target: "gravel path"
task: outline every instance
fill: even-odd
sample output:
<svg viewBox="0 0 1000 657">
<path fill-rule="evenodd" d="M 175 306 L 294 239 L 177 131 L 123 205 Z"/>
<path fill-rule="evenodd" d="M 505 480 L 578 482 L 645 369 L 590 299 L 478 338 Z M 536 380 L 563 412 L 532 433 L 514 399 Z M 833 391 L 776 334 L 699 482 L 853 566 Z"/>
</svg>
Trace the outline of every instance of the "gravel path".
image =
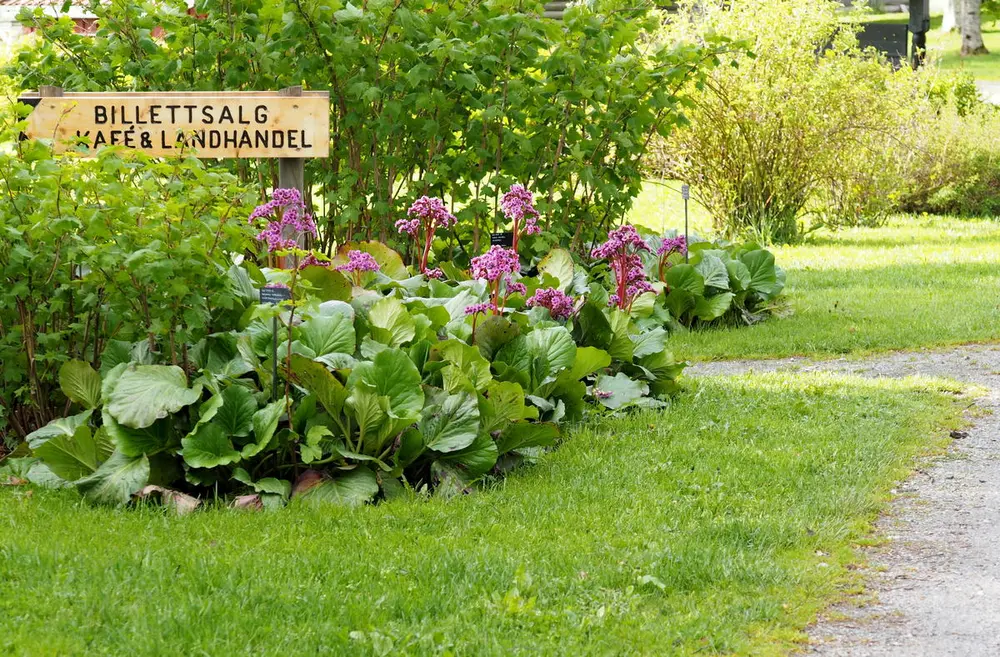
<svg viewBox="0 0 1000 657">
<path fill-rule="evenodd" d="M 869 551 L 868 589 L 861 601 L 836 606 L 810 630 L 811 643 L 804 653 L 829 657 L 995 657 L 1000 654 L 1000 411 L 1000 357 L 1000 347 L 968 346 L 951 350 L 898 353 L 864 360 L 811 361 L 807 359 L 745 362 L 741 361 L 698 364 L 685 371 L 697 375 L 774 371 L 834 371 L 875 377 L 934 376 L 982 385 L 990 392 L 977 403 L 990 413 L 977 418 L 966 436 L 957 435 L 948 454 L 901 485 L 889 512 L 879 520 L 879 532 L 889 538 L 887 545 Z"/>
</svg>

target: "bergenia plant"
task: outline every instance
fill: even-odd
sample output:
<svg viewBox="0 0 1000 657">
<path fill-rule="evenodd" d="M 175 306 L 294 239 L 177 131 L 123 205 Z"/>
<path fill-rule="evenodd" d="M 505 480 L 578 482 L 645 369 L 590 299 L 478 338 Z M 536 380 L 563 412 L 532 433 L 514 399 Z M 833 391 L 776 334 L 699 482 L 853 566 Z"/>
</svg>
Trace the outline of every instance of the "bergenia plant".
<svg viewBox="0 0 1000 657">
<path fill-rule="evenodd" d="M 348 252 L 348 262 L 344 264 L 337 266 L 336 269 L 351 276 L 353 284 L 358 287 L 362 287 L 362 278 L 364 273 L 379 271 L 379 265 L 373 256 L 369 253 L 358 250 L 352 250 Z"/>
<path fill-rule="evenodd" d="M 527 307 L 543 307 L 548 309 L 551 317 L 557 320 L 564 320 L 569 318 L 573 314 L 574 306 L 574 298 L 555 288 L 541 288 L 536 291 L 534 295 L 527 300 Z"/>
<path fill-rule="evenodd" d="M 639 251 L 651 251 L 633 226 L 627 224 L 609 232 L 608 241 L 592 250 L 591 257 L 608 260 L 615 278 L 616 291 L 609 296 L 609 304 L 627 312 L 631 310 L 632 305 L 636 298 L 645 292 L 654 291 L 647 279 Z"/>
<path fill-rule="evenodd" d="M 448 228 L 454 225 L 457 220 L 447 209 L 443 201 L 439 198 L 423 196 L 413 203 L 407 212 L 408 218 L 398 220 L 395 225 L 400 234 L 407 234 L 412 237 L 416 246 L 420 250 L 419 271 L 431 278 L 441 278 L 442 272 L 438 269 L 428 270 L 428 260 L 435 232 L 439 228 Z"/>
<path fill-rule="evenodd" d="M 490 294 L 489 307 L 495 314 L 501 314 L 508 296 L 513 293 L 526 293 L 526 287 L 521 283 L 514 280 L 513 275 L 519 273 L 520 269 L 519 257 L 514 250 L 493 245 L 487 253 L 473 258 L 471 262 L 471 274 L 473 278 L 486 280 Z"/>
<path fill-rule="evenodd" d="M 520 238 L 522 234 L 526 235 L 539 233 L 541 228 L 537 226 L 538 213 L 533 204 L 533 196 L 525 187 L 515 183 L 501 199 L 501 209 L 505 217 L 512 222 L 512 232 L 513 236 L 512 249 L 517 252 Z"/>
<path fill-rule="evenodd" d="M 665 271 L 672 265 L 667 258 L 674 253 L 678 253 L 682 256 L 686 255 L 687 251 L 687 245 L 685 235 L 680 235 L 676 237 L 664 239 L 656 252 L 659 258 L 658 265 L 658 278 L 663 282 Z"/>
<path fill-rule="evenodd" d="M 292 188 L 279 188 L 273 190 L 271 200 L 255 208 L 249 218 L 249 224 L 262 229 L 255 238 L 265 243 L 269 254 L 281 251 L 287 251 L 299 248 L 297 239 L 301 233 L 317 237 L 317 229 L 312 217 L 308 212 L 299 190 Z"/>
</svg>

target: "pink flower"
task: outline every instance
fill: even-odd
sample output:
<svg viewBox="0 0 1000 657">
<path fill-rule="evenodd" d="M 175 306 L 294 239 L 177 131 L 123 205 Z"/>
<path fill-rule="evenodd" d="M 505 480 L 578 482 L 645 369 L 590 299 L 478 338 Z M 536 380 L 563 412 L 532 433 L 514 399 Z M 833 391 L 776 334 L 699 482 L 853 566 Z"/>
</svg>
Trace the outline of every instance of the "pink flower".
<svg viewBox="0 0 1000 657">
<path fill-rule="evenodd" d="M 518 255 L 514 251 L 494 244 L 486 254 L 472 258 L 471 264 L 472 278 L 486 279 L 490 284 L 499 281 L 505 274 L 518 273 L 521 269 Z"/>
<path fill-rule="evenodd" d="M 682 255 L 687 254 L 687 246 L 685 236 L 681 235 L 676 237 L 664 239 L 657 251 L 657 255 L 666 256 L 676 252 Z"/>
<path fill-rule="evenodd" d="M 595 388 L 593 391 L 595 396 L 599 399 L 607 399 L 613 396 L 613 392 L 607 391 L 599 390 Z"/>
<path fill-rule="evenodd" d="M 351 250 L 348 254 L 348 262 L 342 265 L 336 267 L 337 270 L 350 273 L 355 272 L 371 272 L 378 271 L 380 268 L 374 257 L 369 253 L 358 250 Z"/>
<path fill-rule="evenodd" d="M 553 288 L 544 288 L 536 291 L 534 295 L 527 300 L 528 307 L 543 307 L 548 309 L 550 316 L 554 319 L 567 319 L 573 314 L 574 299 L 560 290 Z"/>
<path fill-rule="evenodd" d="M 622 310 L 629 311 L 636 297 L 645 292 L 654 290 L 646 278 L 645 268 L 638 252 L 651 250 L 633 226 L 627 224 L 609 232 L 608 240 L 600 246 L 592 250 L 592 257 L 608 259 L 615 279 L 616 291 L 609 296 L 609 306 L 615 306 Z"/>
<path fill-rule="evenodd" d="M 259 224 L 261 219 L 267 219 L 268 223 L 255 238 L 266 243 L 269 252 L 292 249 L 297 246 L 296 238 L 289 236 L 301 233 L 306 233 L 317 236 L 317 229 L 312 217 L 307 211 L 299 190 L 280 188 L 272 191 L 272 200 L 255 208 L 248 219 L 251 225 Z"/>
<path fill-rule="evenodd" d="M 508 275 L 506 281 L 506 285 L 505 287 L 507 294 L 519 293 L 520 294 L 525 294 L 527 289 L 523 283 L 511 281 Z"/>
<path fill-rule="evenodd" d="M 534 207 L 532 194 L 522 185 L 515 183 L 501 199 L 501 209 L 505 217 L 513 222 L 514 242 L 514 250 L 516 251 L 520 234 L 538 234 L 541 228 L 537 226 L 538 211 Z"/>
<path fill-rule="evenodd" d="M 433 268 L 425 271 L 424 274 L 427 278 L 436 280 L 440 280 L 444 277 L 444 273 L 441 269 L 437 268 Z"/>
<path fill-rule="evenodd" d="M 447 209 L 444 203 L 440 198 L 423 196 L 413 203 L 406 213 L 411 219 L 415 218 L 425 225 L 434 228 L 447 228 L 455 224 L 457 220 Z"/>
<path fill-rule="evenodd" d="M 309 267 L 314 266 L 329 267 L 332 263 L 327 260 L 322 260 L 318 258 L 314 252 L 310 252 L 300 261 L 298 267 L 300 270 Z"/>
<path fill-rule="evenodd" d="M 492 305 L 489 303 L 480 303 L 471 305 L 465 307 L 465 311 L 464 311 L 466 315 L 474 315 L 478 314 L 485 313 L 492 309 Z"/>
</svg>

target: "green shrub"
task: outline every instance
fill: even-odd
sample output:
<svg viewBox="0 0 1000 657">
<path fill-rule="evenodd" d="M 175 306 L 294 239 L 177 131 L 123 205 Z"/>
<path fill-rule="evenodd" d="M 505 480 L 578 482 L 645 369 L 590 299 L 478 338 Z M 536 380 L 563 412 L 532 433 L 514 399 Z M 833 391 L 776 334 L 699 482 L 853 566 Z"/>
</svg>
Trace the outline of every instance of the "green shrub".
<svg viewBox="0 0 1000 657">
<path fill-rule="evenodd" d="M 7 146 L 0 154 L 0 177 L 5 191 L 0 197 L 0 428 L 2 440 L 9 445 L 68 410 L 70 403 L 59 391 L 57 375 L 64 362 L 76 358 L 96 365 L 112 340 L 133 342 L 137 354 L 152 355 L 182 366 L 190 360 L 189 347 L 212 333 L 233 329 L 243 310 L 232 297 L 225 263 L 247 246 L 250 235 L 239 207 L 244 195 L 232 175 L 207 168 L 196 160 L 157 162 L 129 153 L 106 150 L 96 160 L 53 156 L 47 145 L 36 141 L 16 142 L 20 126 L 9 121 L 0 134 Z"/>
<path fill-rule="evenodd" d="M 330 254 L 335 244 L 358 239 L 395 240 L 393 225 L 412 200 L 426 193 L 444 198 L 466 228 L 461 234 L 442 234 L 438 247 L 463 264 L 479 251 L 502 220 L 497 203 L 502 190 L 519 181 L 540 194 L 548 232 L 564 243 L 588 243 L 627 210 L 642 185 L 640 161 L 652 133 L 668 134 L 681 120 L 684 84 L 715 64 L 716 48 L 681 44 L 659 45 L 645 36 L 660 24 L 652 3 L 580 3 L 566 10 L 565 21 L 542 19 L 542 3 L 531 1 L 481 0 L 459 3 L 383 0 L 351 4 L 335 1 L 199 0 L 192 15 L 185 0 L 154 3 L 109 2 L 95 5 L 99 28 L 96 37 L 75 34 L 70 19 L 53 19 L 40 10 L 21 15 L 40 37 L 34 46 L 22 51 L 7 71 L 27 89 L 50 83 L 75 91 L 136 90 L 275 90 L 292 85 L 331 90 L 331 157 L 306 165 L 323 250 Z M 274 160 L 233 164 L 242 182 L 257 182 L 262 190 L 277 185 Z"/>
<path fill-rule="evenodd" d="M 927 100 L 918 75 L 905 67 L 897 71 L 871 53 L 860 52 L 855 33 L 857 24 L 842 22 L 842 3 L 810 0 L 740 0 L 730 3 L 682 3 L 678 19 L 666 29 L 666 38 L 691 38 L 715 32 L 748 42 L 752 55 L 738 57 L 736 66 L 715 68 L 702 86 L 692 89 L 693 108 L 687 112 L 691 128 L 675 132 L 662 144 L 652 164 L 665 176 L 690 182 L 693 194 L 713 215 L 719 232 L 728 238 L 748 239 L 762 243 L 795 241 L 803 234 L 807 224 L 836 226 L 880 222 L 894 209 L 905 165 L 904 153 L 911 145 Z"/>
</svg>

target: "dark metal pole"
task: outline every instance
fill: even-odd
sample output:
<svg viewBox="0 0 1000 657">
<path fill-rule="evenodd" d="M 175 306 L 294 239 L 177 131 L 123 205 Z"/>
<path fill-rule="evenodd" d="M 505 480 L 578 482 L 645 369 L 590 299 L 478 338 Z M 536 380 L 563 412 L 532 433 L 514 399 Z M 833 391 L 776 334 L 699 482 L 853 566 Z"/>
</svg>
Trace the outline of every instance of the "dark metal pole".
<svg viewBox="0 0 1000 657">
<path fill-rule="evenodd" d="M 930 29 L 930 13 L 929 0 L 911 0 L 909 7 L 909 17 L 908 28 L 912 36 L 911 65 L 916 70 L 924 61 L 926 50 L 926 39 L 927 33 Z"/>
<path fill-rule="evenodd" d="M 685 247 L 684 251 L 685 263 L 688 263 L 688 222 L 688 204 L 690 196 L 690 189 L 688 184 L 682 184 L 681 189 L 682 197 L 684 201 L 684 227 Z"/>
<path fill-rule="evenodd" d="M 273 378 L 272 385 L 272 401 L 277 400 L 278 392 L 278 362 L 277 358 L 278 340 L 278 318 L 276 316 L 272 318 L 272 355 L 273 369 L 272 374 Z"/>
</svg>

